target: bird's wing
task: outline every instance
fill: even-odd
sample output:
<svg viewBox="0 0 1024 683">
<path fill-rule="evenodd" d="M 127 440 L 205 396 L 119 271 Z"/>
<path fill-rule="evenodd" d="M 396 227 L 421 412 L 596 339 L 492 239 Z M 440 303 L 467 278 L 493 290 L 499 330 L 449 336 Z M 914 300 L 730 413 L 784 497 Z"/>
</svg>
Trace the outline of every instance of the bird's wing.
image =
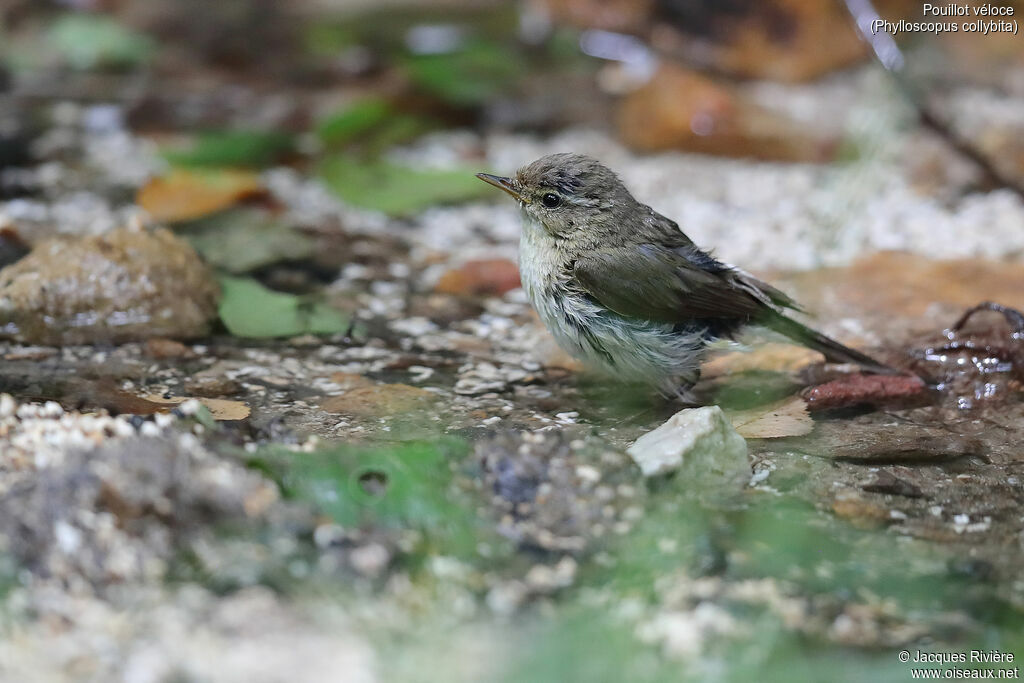
<svg viewBox="0 0 1024 683">
<path fill-rule="evenodd" d="M 655 244 L 641 244 L 632 246 L 602 248 L 574 262 L 573 273 L 582 288 L 600 304 L 622 316 L 667 322 L 681 322 L 696 318 L 739 319 L 747 320 L 773 313 L 773 306 L 792 307 L 792 301 L 781 292 L 716 260 L 709 255 L 691 246 L 673 247 Z"/>
</svg>

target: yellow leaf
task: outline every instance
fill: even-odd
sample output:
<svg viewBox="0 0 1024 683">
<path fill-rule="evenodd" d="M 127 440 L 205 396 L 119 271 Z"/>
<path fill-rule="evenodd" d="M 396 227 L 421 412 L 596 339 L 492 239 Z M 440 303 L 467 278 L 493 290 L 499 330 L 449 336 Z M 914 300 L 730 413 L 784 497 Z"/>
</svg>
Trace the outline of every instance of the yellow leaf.
<svg viewBox="0 0 1024 683">
<path fill-rule="evenodd" d="M 749 410 L 728 412 L 727 415 L 737 432 L 745 438 L 779 438 L 805 435 L 813 431 L 814 423 L 807 411 L 806 405 L 802 398 L 796 397 Z"/>
<path fill-rule="evenodd" d="M 224 421 L 242 420 L 248 418 L 251 411 L 247 404 L 240 401 L 200 397 L 195 398 L 208 409 L 215 420 Z M 169 410 L 178 405 L 192 399 L 194 397 L 179 397 L 165 398 L 160 395 L 151 395 L 143 398 L 154 403 L 165 405 Z"/>
<path fill-rule="evenodd" d="M 783 343 L 764 343 L 751 350 L 726 353 L 716 356 L 702 366 L 702 377 L 709 378 L 731 375 L 750 371 L 789 372 L 796 372 L 816 362 L 820 362 L 824 359 L 820 353 L 801 346 Z"/>
<path fill-rule="evenodd" d="M 230 207 L 242 200 L 262 193 L 264 189 L 258 175 L 249 171 L 223 169 L 219 170 L 189 170 L 177 169 L 164 176 L 152 179 L 138 192 L 137 203 L 149 213 L 155 221 L 172 223 L 192 220 Z"/>
</svg>

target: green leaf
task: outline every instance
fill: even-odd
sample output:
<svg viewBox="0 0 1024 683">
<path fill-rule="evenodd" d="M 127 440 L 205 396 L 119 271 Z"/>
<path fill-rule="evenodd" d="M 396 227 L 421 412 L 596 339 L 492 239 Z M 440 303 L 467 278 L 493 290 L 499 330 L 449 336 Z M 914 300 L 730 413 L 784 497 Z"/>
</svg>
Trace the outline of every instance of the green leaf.
<svg viewBox="0 0 1024 683">
<path fill-rule="evenodd" d="M 379 160 L 359 162 L 349 158 L 339 156 L 323 162 L 318 172 L 333 192 L 350 204 L 399 216 L 408 215 L 430 206 L 468 201 L 489 196 L 491 188 L 477 179 L 472 170 L 419 170 Z"/>
<path fill-rule="evenodd" d="M 357 144 L 369 152 L 378 152 L 392 145 L 410 140 L 425 132 L 437 127 L 436 122 L 429 118 L 405 113 L 396 110 L 391 103 L 382 98 L 370 97 L 358 101 L 321 121 L 316 130 L 318 137 L 327 145 L 334 147 L 350 144 Z"/>
<path fill-rule="evenodd" d="M 100 67 L 125 67 L 136 66 L 150 60 L 155 50 L 154 41 L 146 35 L 133 31 L 107 16 L 87 13 L 71 13 L 59 17 L 50 28 L 47 40 L 53 51 L 57 53 L 73 68 L 85 70 Z"/>
<path fill-rule="evenodd" d="M 237 130 L 233 131 L 214 131 L 201 134 L 188 147 L 180 149 L 164 149 L 163 155 L 171 164 L 193 167 L 246 167 L 257 168 L 269 166 L 294 151 L 294 139 L 290 134 L 271 131 Z"/>
<path fill-rule="evenodd" d="M 347 315 L 324 304 L 307 302 L 298 296 L 272 291 L 253 279 L 224 276 L 220 278 L 222 294 L 219 310 L 221 319 L 232 335 L 247 338 L 270 338 L 289 337 L 304 334 L 333 334 L 343 332 L 349 327 L 349 319 Z"/>
<path fill-rule="evenodd" d="M 382 98 L 370 97 L 358 101 L 321 121 L 317 126 L 317 134 L 325 143 L 332 144 L 344 143 L 366 132 L 383 121 L 394 112 L 388 101 Z"/>
<path fill-rule="evenodd" d="M 338 53 L 358 43 L 358 34 L 351 27 L 344 25 L 328 24 L 318 21 L 305 28 L 302 42 L 306 51 L 311 55 L 320 57 L 331 58 L 337 57 Z"/>
<path fill-rule="evenodd" d="M 176 231 L 184 237 L 212 264 L 232 274 L 241 274 L 281 261 L 306 259 L 316 252 L 315 240 L 259 208 L 244 207 L 226 210 L 177 227 Z"/>
<path fill-rule="evenodd" d="M 250 461 L 250 465 L 268 474 L 276 480 L 287 498 L 313 504 L 318 510 L 346 528 L 375 527 L 416 529 L 425 533 L 427 544 L 440 553 L 474 554 L 478 541 L 488 539 L 487 530 L 478 522 L 471 503 L 461 504 L 454 496 L 450 463 L 453 452 L 464 453 L 466 446 L 463 441 L 445 440 L 437 443 L 413 443 L 378 449 L 359 448 L 345 445 L 302 454 L 271 448 L 257 453 Z"/>
<path fill-rule="evenodd" d="M 479 40 L 468 44 L 460 51 L 444 54 L 411 56 L 406 58 L 405 66 L 411 80 L 422 89 L 453 105 L 468 106 L 481 105 L 511 87 L 523 73 L 522 60 L 510 50 L 496 43 Z"/>
</svg>

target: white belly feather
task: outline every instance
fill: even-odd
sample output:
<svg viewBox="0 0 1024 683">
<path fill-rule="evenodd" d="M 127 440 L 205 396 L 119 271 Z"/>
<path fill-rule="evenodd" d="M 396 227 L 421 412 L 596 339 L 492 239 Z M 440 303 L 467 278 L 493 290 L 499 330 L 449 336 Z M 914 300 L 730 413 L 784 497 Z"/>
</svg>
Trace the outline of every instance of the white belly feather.
<svg viewBox="0 0 1024 683">
<path fill-rule="evenodd" d="M 641 381 L 657 386 L 667 393 L 679 393 L 694 382 L 699 374 L 699 366 L 707 340 L 702 330 L 681 333 L 674 325 L 625 318 L 603 308 L 568 287 L 565 278 L 565 260 L 556 247 L 554 240 L 539 223 L 524 214 L 520 250 L 520 272 L 523 288 L 542 321 L 563 349 L 589 366 L 626 380 Z"/>
</svg>

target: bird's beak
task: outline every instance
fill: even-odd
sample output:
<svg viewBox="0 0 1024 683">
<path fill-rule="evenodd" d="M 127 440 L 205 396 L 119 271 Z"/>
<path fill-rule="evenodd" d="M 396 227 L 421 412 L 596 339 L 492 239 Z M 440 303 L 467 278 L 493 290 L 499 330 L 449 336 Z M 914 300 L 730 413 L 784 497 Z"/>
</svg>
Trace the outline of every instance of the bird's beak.
<svg viewBox="0 0 1024 683">
<path fill-rule="evenodd" d="M 492 185 L 506 192 L 519 201 L 525 201 L 524 199 L 516 189 L 513 180 L 510 178 L 497 176 L 484 173 L 477 173 L 476 177 L 491 185 Z"/>
</svg>

